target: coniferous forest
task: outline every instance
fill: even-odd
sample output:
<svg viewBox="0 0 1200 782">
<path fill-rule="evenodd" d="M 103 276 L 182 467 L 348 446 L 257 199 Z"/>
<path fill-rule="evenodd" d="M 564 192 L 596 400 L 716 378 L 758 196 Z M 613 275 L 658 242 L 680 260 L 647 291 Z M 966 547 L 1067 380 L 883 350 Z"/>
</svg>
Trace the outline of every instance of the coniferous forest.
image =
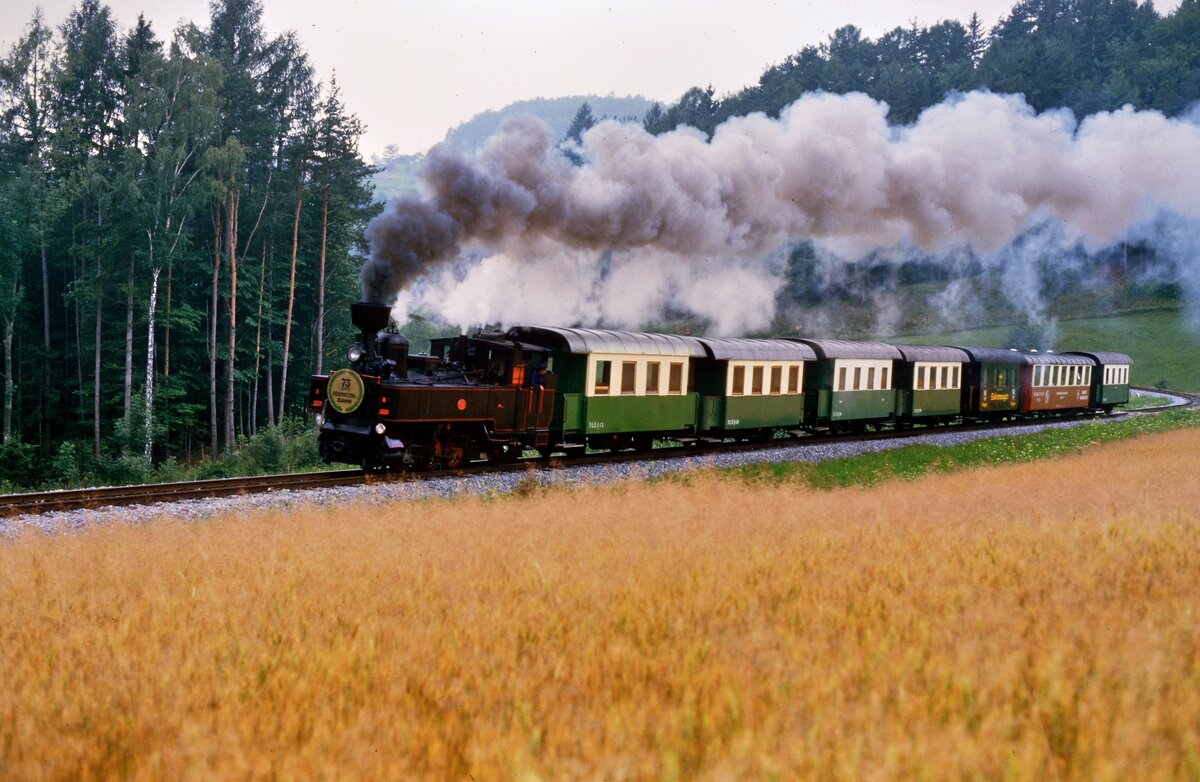
<svg viewBox="0 0 1200 782">
<path fill-rule="evenodd" d="M 352 336 L 346 305 L 357 297 L 364 223 L 374 214 L 370 167 L 357 152 L 363 127 L 341 99 L 334 74 L 317 74 L 296 34 L 267 35 L 259 0 L 212 0 L 209 18 L 162 31 L 141 19 L 124 30 L 101 0 L 81 0 L 63 21 L 32 14 L 21 36 L 0 54 L 0 325 L 3 389 L 0 488 L 128 481 L 310 466 L 317 456 L 303 412 L 309 376 L 340 357 Z M 697 86 L 670 106 L 653 105 L 642 122 L 656 133 L 687 123 L 709 133 L 726 118 L 758 111 L 773 115 L 807 91 L 863 92 L 890 104 L 892 122 L 905 123 L 952 92 L 979 88 L 1024 95 L 1036 110 L 1067 107 L 1079 116 L 1128 104 L 1179 115 L 1200 98 L 1200 0 L 1185 0 L 1169 15 L 1132 0 L 1023 0 L 990 31 L 977 18 L 895 29 L 872 41 L 852 25 L 766 69 L 756 85 L 725 97 Z M 584 116 L 567 135 L 576 137 L 594 118 Z"/>
<path fill-rule="evenodd" d="M 357 262 L 351 254 L 372 211 L 369 168 L 357 152 L 362 126 L 341 100 L 335 76 L 319 78 L 295 34 L 267 37 L 258 0 L 215 0 L 208 21 L 162 32 L 140 18 L 131 30 L 120 30 L 110 9 L 97 0 L 81 0 L 66 19 L 56 24 L 36 13 L 0 62 L 0 325 L 3 336 L 3 448 L 0 479 L 11 486 L 144 479 L 165 466 L 209 460 L 208 475 L 239 468 L 230 462 L 250 437 L 258 467 L 282 469 L 314 458 L 302 442 L 288 455 L 280 429 L 301 429 L 309 375 L 348 343 L 347 303 L 357 297 Z"/>
</svg>

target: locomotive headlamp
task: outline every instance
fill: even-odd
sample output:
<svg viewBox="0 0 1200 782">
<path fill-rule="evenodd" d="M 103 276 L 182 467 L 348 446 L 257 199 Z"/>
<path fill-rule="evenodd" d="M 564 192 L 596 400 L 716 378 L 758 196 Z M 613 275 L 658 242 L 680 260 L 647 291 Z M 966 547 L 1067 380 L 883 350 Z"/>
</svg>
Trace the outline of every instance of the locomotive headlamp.
<svg viewBox="0 0 1200 782">
<path fill-rule="evenodd" d="M 350 363 L 356 363 L 360 361 L 365 354 L 363 348 L 357 345 L 353 345 L 349 350 L 347 356 Z"/>
<path fill-rule="evenodd" d="M 316 424 L 318 429 L 322 428 L 325 423 L 325 416 L 322 414 L 318 414 L 315 419 Z"/>
<path fill-rule="evenodd" d="M 386 431 L 386 426 L 383 422 L 375 424 L 374 431 L 379 435 L 384 435 Z"/>
</svg>

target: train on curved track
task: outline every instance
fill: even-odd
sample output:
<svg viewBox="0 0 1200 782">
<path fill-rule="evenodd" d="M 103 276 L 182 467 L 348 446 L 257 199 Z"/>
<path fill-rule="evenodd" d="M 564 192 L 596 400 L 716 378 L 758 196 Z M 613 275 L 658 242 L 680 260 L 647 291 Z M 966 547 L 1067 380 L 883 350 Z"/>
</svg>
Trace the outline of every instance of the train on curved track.
<svg viewBox="0 0 1200 782">
<path fill-rule="evenodd" d="M 352 318 L 362 337 L 348 352 L 348 366 L 311 380 L 309 406 L 317 415 L 322 460 L 359 465 L 367 469 L 457 469 L 477 459 L 512 460 L 525 451 L 581 453 L 586 449 L 650 449 L 656 440 L 711 441 L 771 439 L 781 432 L 817 434 L 1016 418 L 1108 413 L 1129 399 L 1130 356 L 1112 352 L 1024 352 L 986 347 L 889 345 L 884 343 L 802 339 L 728 339 L 572 328 L 516 327 L 507 331 L 433 340 L 429 355 L 410 353 L 408 340 L 389 329 L 390 307 L 363 301 L 352 305 Z"/>
</svg>

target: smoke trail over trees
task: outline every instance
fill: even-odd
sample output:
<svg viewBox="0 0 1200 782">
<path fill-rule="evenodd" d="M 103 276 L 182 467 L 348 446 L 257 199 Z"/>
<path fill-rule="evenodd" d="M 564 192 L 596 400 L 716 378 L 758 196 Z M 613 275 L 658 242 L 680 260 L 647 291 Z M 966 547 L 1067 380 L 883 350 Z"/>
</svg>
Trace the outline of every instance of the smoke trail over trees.
<svg viewBox="0 0 1200 782">
<path fill-rule="evenodd" d="M 1078 123 L 1067 110 L 1037 114 L 1019 98 L 973 91 L 927 109 L 912 126 L 889 127 L 886 105 L 861 94 L 804 96 L 774 119 L 759 114 L 729 119 L 710 138 L 688 127 L 656 137 L 634 123 L 602 122 L 583 135 L 578 166 L 562 155 L 548 126 L 535 119 L 510 120 L 474 158 L 434 149 L 423 172 L 426 198 L 394 201 L 367 229 L 373 253 L 361 276 L 364 296 L 379 301 L 412 298 L 412 285 L 425 278 L 431 296 L 450 308 L 450 317 L 632 322 L 672 306 L 717 319 L 717 330 L 734 331 L 766 325 L 782 249 L 795 239 L 813 239 L 825 250 L 850 261 L 889 247 L 915 247 L 935 255 L 966 249 L 983 254 L 997 253 L 1035 225 L 1054 221 L 1066 240 L 1097 249 L 1117 241 L 1134 227 L 1166 212 L 1194 225 L 1200 218 L 1200 127 L 1153 112 L 1128 109 L 1093 115 Z M 726 273 L 738 286 L 709 302 L 697 286 Z M 445 271 L 468 254 L 487 259 L 452 274 Z M 487 292 L 505 291 L 508 304 L 499 305 Z"/>
</svg>

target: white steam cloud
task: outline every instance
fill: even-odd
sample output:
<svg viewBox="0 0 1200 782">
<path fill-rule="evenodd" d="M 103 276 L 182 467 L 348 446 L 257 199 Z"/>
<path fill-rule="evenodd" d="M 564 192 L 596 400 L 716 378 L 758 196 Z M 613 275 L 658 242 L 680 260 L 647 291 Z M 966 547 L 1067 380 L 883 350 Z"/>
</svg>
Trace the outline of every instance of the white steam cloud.
<svg viewBox="0 0 1200 782">
<path fill-rule="evenodd" d="M 912 247 L 945 259 L 968 253 L 999 258 L 1015 240 L 1038 225 L 1053 224 L 1060 242 L 1096 251 L 1166 213 L 1191 236 L 1200 218 L 1200 127 L 1130 107 L 1077 120 L 1066 110 L 1037 114 L 1019 97 L 972 92 L 927 109 L 911 127 L 889 127 L 886 105 L 862 95 L 806 95 L 773 119 L 760 114 L 727 120 L 709 140 L 689 127 L 655 137 L 636 124 L 604 121 L 585 133 L 577 152 L 585 162 L 577 167 L 562 155 L 548 126 L 533 118 L 510 119 L 475 157 L 435 148 L 423 172 L 425 198 L 394 201 L 367 229 L 373 253 L 361 273 L 365 298 L 424 309 L 460 326 L 481 322 L 636 325 L 673 312 L 703 316 L 717 333 L 731 334 L 764 328 L 773 319 L 788 244 L 810 238 L 825 252 L 849 261 L 889 248 Z"/>
</svg>

